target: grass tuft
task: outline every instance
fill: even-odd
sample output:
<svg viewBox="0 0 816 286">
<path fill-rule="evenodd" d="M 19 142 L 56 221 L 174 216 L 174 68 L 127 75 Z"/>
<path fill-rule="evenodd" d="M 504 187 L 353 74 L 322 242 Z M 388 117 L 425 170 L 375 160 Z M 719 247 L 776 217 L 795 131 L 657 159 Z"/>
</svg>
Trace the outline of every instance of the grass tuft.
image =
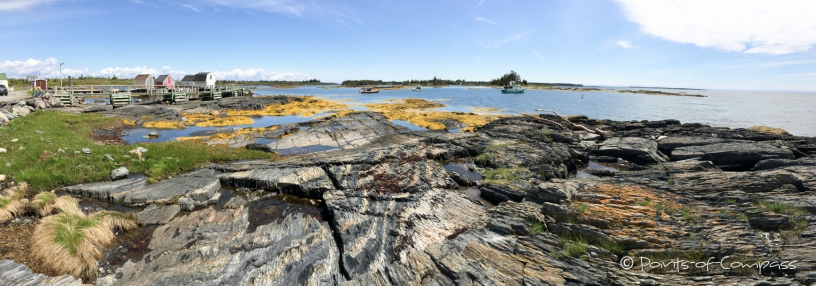
<svg viewBox="0 0 816 286">
<path fill-rule="evenodd" d="M 137 221 L 133 216 L 114 212 L 104 211 L 87 215 L 81 211 L 76 200 L 67 196 L 55 199 L 55 207 L 61 211 L 57 214 L 43 218 L 31 237 L 32 255 L 46 268 L 57 273 L 69 274 L 87 281 L 97 278 L 97 260 L 101 259 L 103 250 L 113 244 L 115 237 L 113 229 L 129 230 L 138 227 Z"/>
</svg>

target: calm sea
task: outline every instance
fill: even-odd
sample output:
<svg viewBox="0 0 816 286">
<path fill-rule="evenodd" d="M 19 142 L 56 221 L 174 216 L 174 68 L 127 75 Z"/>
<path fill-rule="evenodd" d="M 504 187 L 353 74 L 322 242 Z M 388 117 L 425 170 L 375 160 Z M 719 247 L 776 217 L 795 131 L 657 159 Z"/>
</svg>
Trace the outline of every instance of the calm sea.
<svg viewBox="0 0 816 286">
<path fill-rule="evenodd" d="M 260 95 L 282 94 L 291 95 L 312 95 L 335 100 L 349 100 L 353 103 L 377 102 L 393 98 L 420 98 L 440 101 L 448 106 L 443 110 L 456 111 L 471 111 L 473 107 L 485 107 L 500 108 L 498 112 L 507 114 L 534 113 L 536 108 L 550 108 L 563 115 L 585 115 L 595 119 L 628 120 L 648 120 L 677 119 L 684 123 L 701 123 L 713 126 L 724 126 L 734 128 L 746 128 L 751 126 L 760 125 L 782 128 L 795 135 L 806 136 L 816 136 L 816 93 L 809 92 L 749 91 L 727 90 L 686 90 L 646 89 L 670 92 L 682 92 L 705 95 L 709 97 L 664 96 L 607 92 L 572 92 L 541 90 L 528 90 L 523 94 L 501 94 L 499 89 L 490 88 L 457 86 L 440 88 L 427 87 L 419 92 L 409 90 L 382 90 L 377 94 L 359 94 L 358 88 L 329 88 L 310 86 L 290 89 L 258 89 L 254 91 Z"/>
</svg>

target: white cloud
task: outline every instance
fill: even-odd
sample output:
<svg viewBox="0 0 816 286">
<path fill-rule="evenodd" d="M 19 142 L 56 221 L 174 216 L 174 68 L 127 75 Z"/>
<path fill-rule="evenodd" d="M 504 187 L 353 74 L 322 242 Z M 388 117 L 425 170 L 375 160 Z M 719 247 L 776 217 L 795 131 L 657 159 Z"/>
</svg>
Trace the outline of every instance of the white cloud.
<svg viewBox="0 0 816 286">
<path fill-rule="evenodd" d="M 62 73 L 62 77 L 72 76 L 76 77 L 81 75 L 88 76 L 96 76 L 107 77 L 116 76 L 122 78 L 130 78 L 134 77 L 138 74 L 151 74 L 155 75 L 164 74 L 168 74 L 175 78 L 180 79 L 185 75 L 190 74 L 187 71 L 175 70 L 168 66 L 163 66 L 161 70 L 144 66 L 140 67 L 109 67 L 96 71 L 92 71 L 88 68 L 78 69 L 73 69 L 63 66 Z M 0 72 L 4 72 L 9 78 L 24 78 L 28 75 L 36 75 L 42 78 L 55 78 L 59 77 L 59 61 L 53 57 L 42 61 L 33 59 L 29 59 L 25 61 L 10 61 L 0 62 Z M 306 80 L 311 79 L 310 75 L 306 73 L 294 72 L 279 72 L 269 71 L 259 68 L 251 68 L 249 69 L 236 69 L 229 71 L 215 71 L 213 73 L 217 79 L 248 80 Z"/>
<path fill-rule="evenodd" d="M 0 11 L 23 10 L 39 5 L 51 3 L 59 1 L 60 0 L 2 0 L 0 3 Z"/>
<path fill-rule="evenodd" d="M 486 22 L 490 24 L 496 25 L 497 23 L 494 21 L 478 16 L 473 19 L 477 21 L 482 21 Z"/>
<path fill-rule="evenodd" d="M 721 0 L 717 1 L 697 0 L 616 0 L 624 11 L 629 20 L 639 24 L 642 32 L 675 42 L 688 43 L 702 47 L 737 52 L 773 54 L 783 54 L 807 51 L 816 45 L 816 7 L 811 0 Z"/>
<path fill-rule="evenodd" d="M 631 42 L 625 41 L 618 41 L 617 44 L 621 47 L 625 49 L 634 48 L 638 48 L 638 46 L 635 46 L 630 43 Z"/>
<path fill-rule="evenodd" d="M 240 69 L 235 69 L 231 71 L 217 71 L 212 73 L 217 79 L 238 80 L 307 80 L 312 78 L 308 74 L 297 72 L 279 72 L 269 71 L 258 68 L 252 68 L 244 70 Z"/>
<path fill-rule="evenodd" d="M 477 4 L 473 9 L 475 9 L 482 5 L 485 1 L 486 0 L 480 0 Z"/>
</svg>

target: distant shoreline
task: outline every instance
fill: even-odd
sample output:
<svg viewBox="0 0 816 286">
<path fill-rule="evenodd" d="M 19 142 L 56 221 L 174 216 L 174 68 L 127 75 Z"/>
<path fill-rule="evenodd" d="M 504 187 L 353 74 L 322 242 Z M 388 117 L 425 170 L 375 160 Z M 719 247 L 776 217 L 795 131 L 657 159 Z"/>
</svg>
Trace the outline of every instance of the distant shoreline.
<svg viewBox="0 0 816 286">
<path fill-rule="evenodd" d="M 663 87 L 656 87 L 638 86 L 630 86 L 627 88 L 644 88 L 659 89 L 663 89 L 682 90 L 694 90 L 705 91 L 705 89 L 686 88 L 681 88 Z"/>
</svg>

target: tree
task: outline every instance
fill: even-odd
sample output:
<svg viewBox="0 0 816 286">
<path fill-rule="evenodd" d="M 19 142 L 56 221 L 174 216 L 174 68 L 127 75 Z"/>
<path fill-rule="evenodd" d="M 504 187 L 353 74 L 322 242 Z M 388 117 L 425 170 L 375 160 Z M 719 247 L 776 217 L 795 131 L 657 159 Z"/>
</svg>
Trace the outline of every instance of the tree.
<svg viewBox="0 0 816 286">
<path fill-rule="evenodd" d="M 511 72 L 503 75 L 503 76 L 497 79 L 492 80 L 490 83 L 493 85 L 507 86 L 510 82 L 510 81 L 514 81 L 524 83 L 521 79 L 520 75 L 515 72 L 515 71 L 511 70 Z"/>
</svg>

